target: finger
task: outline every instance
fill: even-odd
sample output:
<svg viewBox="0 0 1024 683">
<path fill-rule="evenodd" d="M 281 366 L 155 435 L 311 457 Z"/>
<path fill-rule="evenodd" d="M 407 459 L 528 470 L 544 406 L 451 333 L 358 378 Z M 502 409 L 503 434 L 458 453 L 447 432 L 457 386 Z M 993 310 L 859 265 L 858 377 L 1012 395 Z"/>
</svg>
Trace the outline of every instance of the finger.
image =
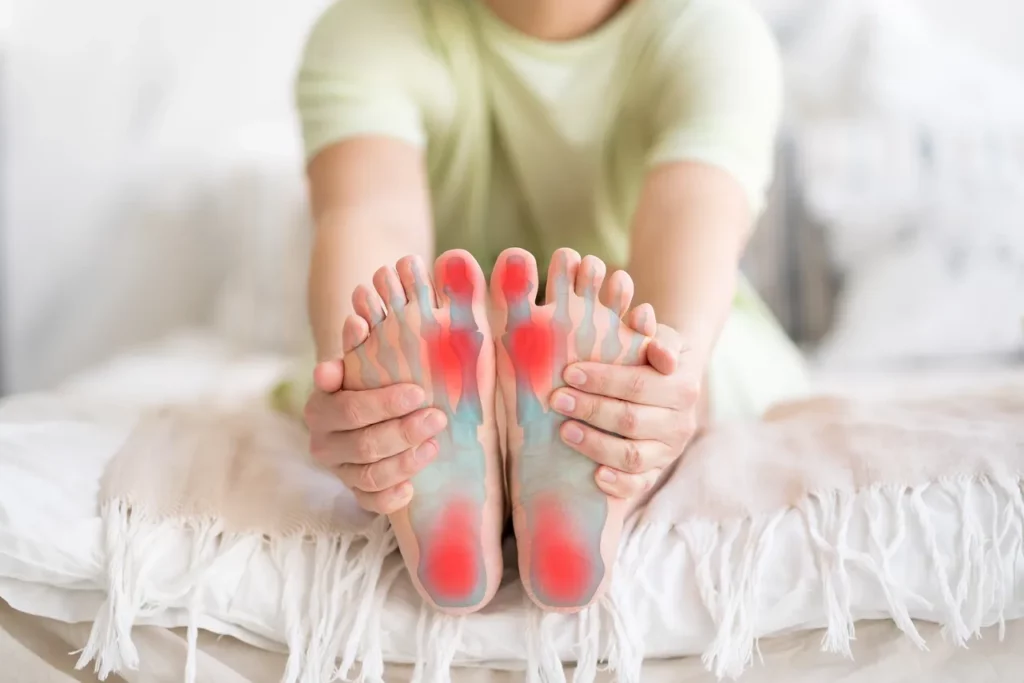
<svg viewBox="0 0 1024 683">
<path fill-rule="evenodd" d="M 657 326 L 656 319 L 653 307 L 649 304 L 645 303 L 633 309 L 626 318 L 626 322 L 629 327 L 636 332 L 645 336 L 654 337 L 657 331 Z"/>
<path fill-rule="evenodd" d="M 332 394 L 340 390 L 342 386 L 344 374 L 343 363 L 338 360 L 322 361 L 316 365 L 313 372 L 314 386 L 319 390 L 328 394 Z"/>
<path fill-rule="evenodd" d="M 672 374 L 679 365 L 679 358 L 688 348 L 685 339 L 674 329 L 665 325 L 658 325 L 656 335 L 648 351 L 648 361 L 660 371 L 666 374 Z M 649 357 L 653 348 L 654 358 Z"/>
<path fill-rule="evenodd" d="M 667 394 L 673 380 L 650 366 L 622 366 L 591 362 L 582 362 L 569 365 L 563 374 L 563 378 L 568 385 L 587 393 L 624 400 L 633 403 L 665 407 L 673 406 Z"/>
<path fill-rule="evenodd" d="M 369 493 L 383 491 L 396 486 L 406 481 L 429 464 L 436 458 L 438 451 L 437 442 L 429 439 L 418 447 L 367 465 L 343 464 L 335 470 L 342 482 L 351 489 L 357 489 Z"/>
<path fill-rule="evenodd" d="M 602 432 L 586 424 L 574 421 L 567 421 L 560 429 L 561 438 L 570 447 L 600 464 L 631 474 L 637 474 L 666 467 L 679 453 L 673 453 L 671 448 L 660 442 L 649 440 L 631 440 Z"/>
<path fill-rule="evenodd" d="M 661 469 L 654 469 L 641 474 L 632 474 L 619 471 L 606 467 L 600 467 L 595 475 L 597 486 L 608 495 L 622 499 L 631 499 L 651 489 L 657 481 L 661 474 Z"/>
<path fill-rule="evenodd" d="M 399 485 L 383 491 L 370 493 L 356 489 L 352 490 L 358 504 L 364 509 L 370 512 L 386 515 L 392 514 L 407 506 L 413 498 L 413 488 L 411 483 L 405 482 Z"/>
<path fill-rule="evenodd" d="M 657 339 L 655 339 L 647 346 L 647 359 L 649 364 L 660 373 L 664 375 L 671 375 L 677 371 L 680 363 L 680 352 L 671 349 Z"/>
<path fill-rule="evenodd" d="M 412 384 L 395 384 L 387 387 L 357 391 L 343 391 L 325 398 L 321 405 L 317 406 L 317 425 L 328 431 L 350 431 L 408 415 L 423 406 L 425 401 L 425 392 L 420 386 Z"/>
<path fill-rule="evenodd" d="M 418 447 L 427 440 L 439 434 L 447 424 L 447 418 L 443 412 L 432 407 L 405 417 L 387 421 L 349 432 L 335 432 L 327 437 L 328 446 L 325 464 L 332 466 L 347 464 L 370 464 L 399 454 L 409 449 Z"/>
<path fill-rule="evenodd" d="M 661 407 L 636 404 L 621 400 L 581 392 L 571 389 L 562 388 L 556 391 L 551 397 L 551 407 L 560 414 L 585 422 L 593 427 L 631 439 L 658 440 L 666 443 L 680 416 L 675 410 Z"/>
</svg>

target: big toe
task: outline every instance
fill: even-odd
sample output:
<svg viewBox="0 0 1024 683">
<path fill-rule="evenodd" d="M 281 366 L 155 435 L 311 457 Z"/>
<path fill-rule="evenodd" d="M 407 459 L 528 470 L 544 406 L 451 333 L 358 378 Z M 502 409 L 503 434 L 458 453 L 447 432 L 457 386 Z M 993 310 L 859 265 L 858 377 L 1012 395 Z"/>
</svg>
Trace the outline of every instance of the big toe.
<svg viewBox="0 0 1024 683">
<path fill-rule="evenodd" d="M 539 286 L 539 281 L 536 260 L 528 251 L 518 248 L 509 248 L 500 254 L 492 271 L 491 284 L 491 298 L 496 307 L 504 309 L 525 303 L 529 305 L 533 302 Z"/>
<path fill-rule="evenodd" d="M 436 259 L 434 270 L 434 280 L 440 306 L 472 306 L 483 301 L 486 291 L 486 282 L 482 271 L 476 259 L 466 250 L 457 249 L 447 251 Z"/>
</svg>

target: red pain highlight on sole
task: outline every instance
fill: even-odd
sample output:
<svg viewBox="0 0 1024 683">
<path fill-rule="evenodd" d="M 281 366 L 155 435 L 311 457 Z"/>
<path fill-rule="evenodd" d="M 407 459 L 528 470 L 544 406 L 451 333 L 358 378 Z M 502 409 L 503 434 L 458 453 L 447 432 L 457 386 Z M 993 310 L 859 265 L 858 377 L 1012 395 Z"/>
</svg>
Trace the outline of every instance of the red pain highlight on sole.
<svg viewBox="0 0 1024 683">
<path fill-rule="evenodd" d="M 534 532 L 531 545 L 532 574 L 535 584 L 534 591 L 541 598 L 562 605 L 582 604 L 587 598 L 586 593 L 592 584 L 594 565 L 591 555 L 562 507 L 556 502 L 539 504 L 534 517 Z"/>
<path fill-rule="evenodd" d="M 461 391 L 462 370 L 463 358 L 468 358 L 466 350 L 472 348 L 468 331 L 452 330 L 447 327 L 442 327 L 437 333 L 426 336 L 427 350 L 432 367 L 436 367 L 439 371 L 450 401 L 456 401 Z"/>
<path fill-rule="evenodd" d="M 547 324 L 530 321 L 512 330 L 510 334 L 509 349 L 512 363 L 526 374 L 537 393 L 544 393 L 550 387 L 554 352 L 554 341 L 552 328 Z"/>
<path fill-rule="evenodd" d="M 474 541 L 476 530 L 473 504 L 463 501 L 453 501 L 446 506 L 437 521 L 433 536 L 427 545 L 423 559 L 424 567 L 424 580 L 428 589 L 433 595 L 446 600 L 456 600 L 468 597 L 475 591 L 480 564 Z"/>
</svg>

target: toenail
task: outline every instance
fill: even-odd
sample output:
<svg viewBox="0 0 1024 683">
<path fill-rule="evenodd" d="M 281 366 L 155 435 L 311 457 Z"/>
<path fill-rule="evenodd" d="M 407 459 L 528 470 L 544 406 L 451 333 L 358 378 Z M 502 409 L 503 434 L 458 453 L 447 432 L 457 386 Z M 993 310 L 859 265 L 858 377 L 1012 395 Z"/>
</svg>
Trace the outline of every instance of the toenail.
<svg viewBox="0 0 1024 683">
<path fill-rule="evenodd" d="M 576 424 L 568 423 L 564 429 L 563 434 L 565 439 L 571 443 L 578 444 L 582 442 L 584 436 L 582 431 Z"/>
<path fill-rule="evenodd" d="M 576 406 L 576 402 L 573 396 L 563 393 L 558 393 L 553 400 L 552 405 L 556 410 L 561 412 L 570 413 L 574 411 Z"/>
<path fill-rule="evenodd" d="M 585 373 L 581 370 L 577 368 L 570 368 L 565 373 L 564 378 L 567 383 L 574 386 L 581 386 L 585 384 L 587 379 Z"/>
</svg>

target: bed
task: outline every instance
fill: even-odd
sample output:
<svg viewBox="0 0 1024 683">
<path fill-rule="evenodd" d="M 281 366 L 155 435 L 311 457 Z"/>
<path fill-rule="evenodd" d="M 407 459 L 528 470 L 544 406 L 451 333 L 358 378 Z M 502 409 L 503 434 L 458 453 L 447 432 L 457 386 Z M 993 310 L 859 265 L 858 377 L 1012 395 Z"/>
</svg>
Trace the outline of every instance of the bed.
<svg viewBox="0 0 1024 683">
<path fill-rule="evenodd" d="M 1016 681 L 1024 664 L 1024 621 L 1008 621 L 1001 640 L 998 627 L 984 629 L 982 638 L 963 648 L 948 643 L 935 623 L 916 624 L 929 649 L 918 649 L 891 620 L 858 622 L 852 660 L 822 651 L 823 630 L 810 630 L 762 640 L 753 667 L 741 676 L 744 681 L 895 681 Z M 290 367 L 286 356 L 239 354 L 230 344 L 209 333 L 193 330 L 117 358 L 71 378 L 56 393 L 65 397 L 112 405 L 187 403 L 201 396 L 228 404 L 250 401 Z M 16 611 L 8 603 L 0 603 L 0 655 L 15 674 L 14 681 L 96 681 L 95 673 L 75 670 L 76 655 L 89 637 L 90 623 L 69 624 Z M 1003 382 L 1009 377 L 1024 379 L 1024 365 L 950 368 L 942 372 L 818 373 L 818 386 L 822 391 L 867 396 L 883 396 L 890 393 L 925 395 L 938 389 L 968 389 Z M 280 681 L 286 660 L 282 653 L 256 648 L 230 637 L 203 632 L 199 635 L 196 679 L 244 683 Z M 140 670 L 117 673 L 113 679 L 153 683 L 184 680 L 185 630 L 140 626 L 133 631 L 142 658 Z M 699 656 L 644 662 L 642 681 L 715 681 Z M 513 663 L 495 662 L 492 668 L 454 669 L 452 681 L 517 681 L 525 678 Z M 413 667 L 389 665 L 385 681 L 417 680 Z"/>
</svg>

